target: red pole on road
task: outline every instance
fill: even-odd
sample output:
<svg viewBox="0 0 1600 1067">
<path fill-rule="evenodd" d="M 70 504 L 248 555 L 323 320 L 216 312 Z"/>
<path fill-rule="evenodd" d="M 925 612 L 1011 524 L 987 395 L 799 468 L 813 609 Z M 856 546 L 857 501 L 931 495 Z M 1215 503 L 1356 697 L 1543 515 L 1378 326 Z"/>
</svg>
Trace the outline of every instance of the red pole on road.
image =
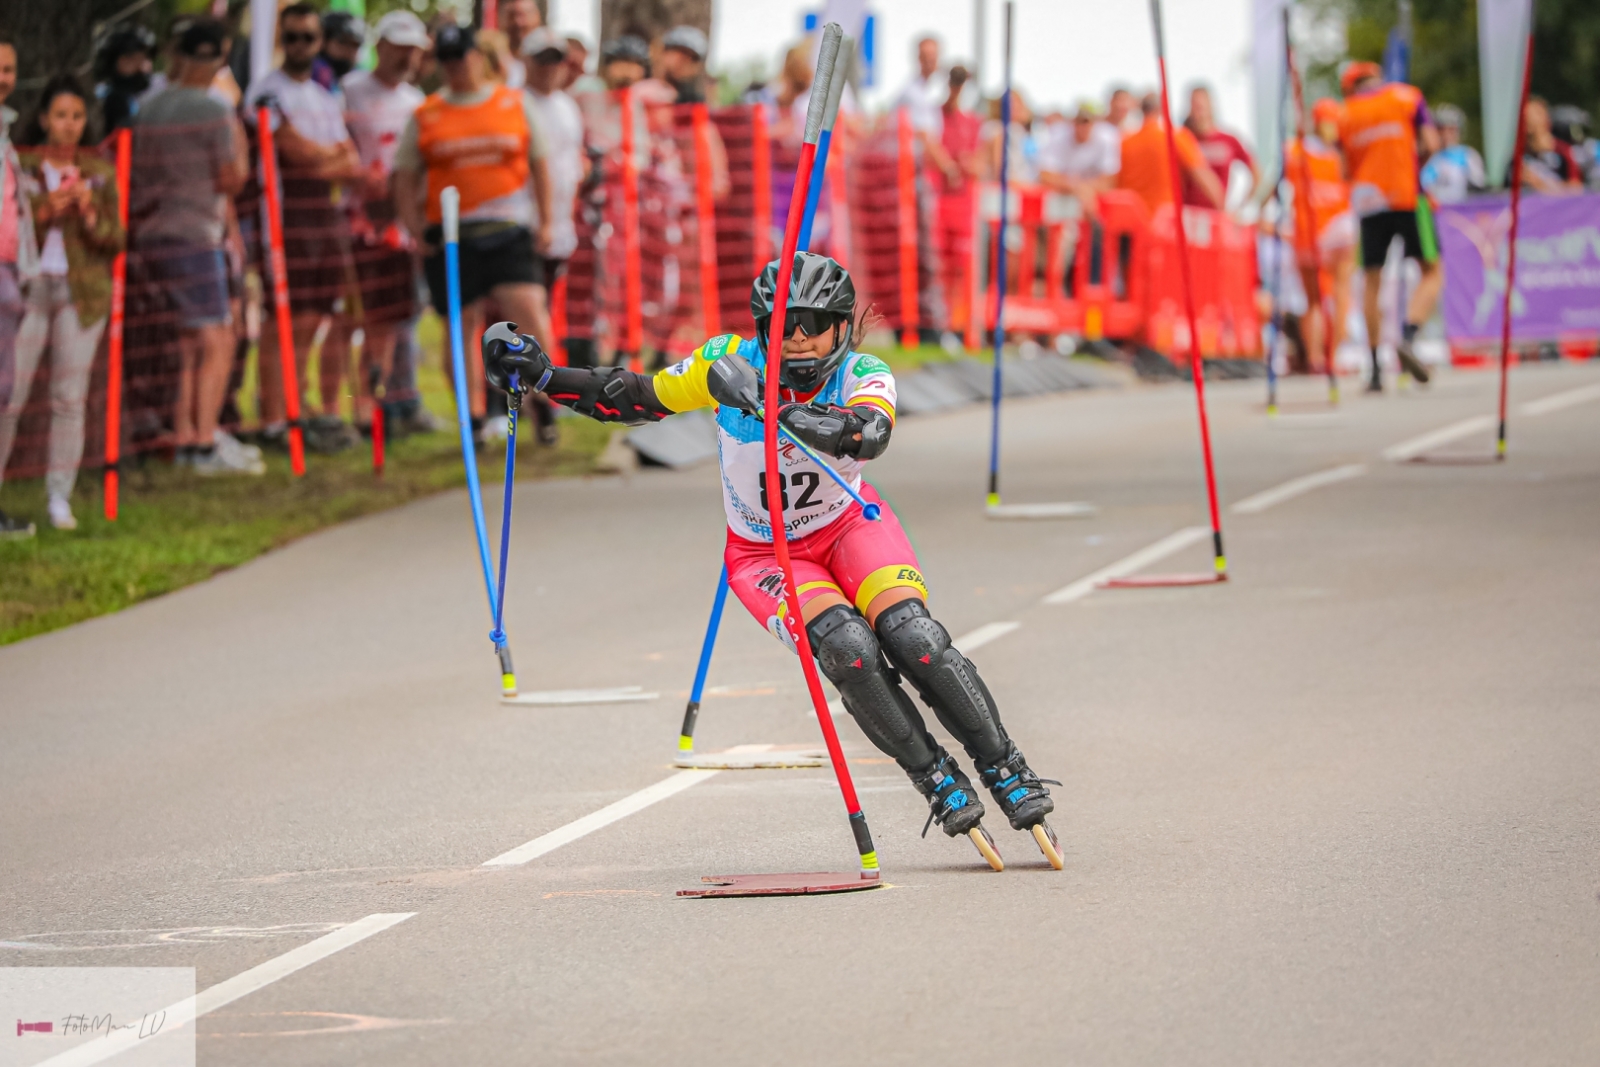
<svg viewBox="0 0 1600 1067">
<path fill-rule="evenodd" d="M 106 521 L 117 521 L 119 505 L 119 476 L 126 294 L 126 242 L 113 261 L 111 302 L 108 341 L 108 367 L 105 421 L 103 504 Z M 121 129 L 116 134 L 116 175 L 119 219 L 126 235 L 131 171 L 131 129 Z"/>
<path fill-rule="evenodd" d="M 262 173 L 261 178 L 266 205 L 269 243 L 269 259 L 272 275 L 275 312 L 291 467 L 295 476 L 303 476 L 305 472 L 304 452 L 292 317 L 288 290 L 278 166 L 268 108 L 262 107 L 257 113 Z"/>
</svg>

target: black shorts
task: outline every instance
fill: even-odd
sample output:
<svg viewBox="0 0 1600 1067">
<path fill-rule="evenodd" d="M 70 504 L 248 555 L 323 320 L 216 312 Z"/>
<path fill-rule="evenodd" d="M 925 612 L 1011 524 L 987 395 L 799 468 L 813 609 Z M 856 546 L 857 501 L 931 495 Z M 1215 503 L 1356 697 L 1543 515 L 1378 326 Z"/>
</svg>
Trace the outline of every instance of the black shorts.
<svg viewBox="0 0 1600 1067">
<path fill-rule="evenodd" d="M 463 308 L 488 295 L 494 286 L 504 284 L 536 284 L 539 280 L 531 233 L 526 227 L 509 224 L 463 223 L 459 250 L 460 296 Z M 424 272 L 433 309 L 442 316 L 448 314 L 444 253 L 442 249 L 424 260 Z M 439 226 L 429 226 L 424 239 L 432 245 L 442 244 L 442 232 Z"/>
<path fill-rule="evenodd" d="M 1384 266 L 1392 240 L 1398 236 L 1403 241 L 1405 258 L 1414 259 L 1422 263 L 1432 263 L 1438 260 L 1437 246 L 1433 239 L 1431 224 L 1419 225 L 1419 213 L 1423 208 L 1412 210 L 1389 210 L 1360 218 L 1360 242 L 1362 266 L 1367 269 L 1377 269 Z"/>
<path fill-rule="evenodd" d="M 416 288 L 413 275 L 414 263 L 411 252 L 379 243 L 358 245 L 354 253 L 355 266 L 360 285 L 362 321 L 369 325 L 392 324 L 407 321 L 416 313 Z"/>
<path fill-rule="evenodd" d="M 547 291 L 552 289 L 556 281 L 564 275 L 566 271 L 567 260 L 548 257 L 535 253 L 535 283 L 544 287 Z"/>
</svg>

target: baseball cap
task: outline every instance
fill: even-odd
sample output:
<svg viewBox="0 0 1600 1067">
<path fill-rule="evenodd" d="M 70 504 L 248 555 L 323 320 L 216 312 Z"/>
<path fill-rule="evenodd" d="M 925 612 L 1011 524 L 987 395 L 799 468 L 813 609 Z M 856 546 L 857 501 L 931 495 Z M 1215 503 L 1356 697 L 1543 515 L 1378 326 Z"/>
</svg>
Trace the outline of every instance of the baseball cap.
<svg viewBox="0 0 1600 1067">
<path fill-rule="evenodd" d="M 547 27 L 541 27 L 535 29 L 525 36 L 520 47 L 521 54 L 526 57 L 535 57 L 553 52 L 564 58 L 568 49 L 567 40 Z"/>
<path fill-rule="evenodd" d="M 177 50 L 180 55 L 188 59 L 213 60 L 224 57 L 223 49 L 228 37 L 227 27 L 219 20 L 208 18 L 195 18 L 183 29 L 177 40 Z"/>
<path fill-rule="evenodd" d="M 636 63 L 648 67 L 650 63 L 648 46 L 644 40 L 634 35 L 626 35 L 606 42 L 602 45 L 601 63 L 618 60 Z"/>
<path fill-rule="evenodd" d="M 474 32 L 471 27 L 465 27 L 450 23 L 446 23 L 437 30 L 434 36 L 434 46 L 436 58 L 442 62 L 458 60 L 477 48 Z"/>
<path fill-rule="evenodd" d="M 662 39 L 662 48 L 667 49 L 675 49 L 689 53 L 697 60 L 704 59 L 708 51 L 708 42 L 705 34 L 695 26 L 681 25 L 671 29 Z"/>
<path fill-rule="evenodd" d="M 1084 98 L 1077 102 L 1074 114 L 1074 118 L 1081 119 L 1098 120 L 1104 116 L 1104 112 L 1096 100 Z"/>
<path fill-rule="evenodd" d="M 398 46 L 428 48 L 431 42 L 424 24 L 421 19 L 410 11 L 396 10 L 384 15 L 377 23 L 375 29 L 377 40 L 387 41 Z"/>
<path fill-rule="evenodd" d="M 1369 61 L 1356 61 L 1348 64 L 1341 74 L 1340 80 L 1341 92 L 1347 95 L 1352 92 L 1357 84 L 1369 78 L 1382 78 L 1382 70 L 1377 64 Z"/>
</svg>

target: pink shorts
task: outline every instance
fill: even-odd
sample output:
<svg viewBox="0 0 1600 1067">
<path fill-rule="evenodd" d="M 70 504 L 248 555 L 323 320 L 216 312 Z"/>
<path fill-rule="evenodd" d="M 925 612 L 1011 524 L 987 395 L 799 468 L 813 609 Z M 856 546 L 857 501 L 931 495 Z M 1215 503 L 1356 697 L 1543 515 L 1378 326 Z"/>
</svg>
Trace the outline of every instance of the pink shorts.
<svg viewBox="0 0 1600 1067">
<path fill-rule="evenodd" d="M 880 520 L 867 521 L 856 506 L 825 528 L 789 544 L 800 604 L 829 591 L 854 604 L 864 614 L 872 600 L 887 589 L 909 586 L 926 598 L 927 592 L 915 554 L 895 514 L 865 482 L 861 490 L 864 500 L 881 504 Z M 770 543 L 745 540 L 729 530 L 724 557 L 731 588 L 745 608 L 775 636 L 793 648 L 796 643 L 784 598 L 782 577 Z"/>
</svg>

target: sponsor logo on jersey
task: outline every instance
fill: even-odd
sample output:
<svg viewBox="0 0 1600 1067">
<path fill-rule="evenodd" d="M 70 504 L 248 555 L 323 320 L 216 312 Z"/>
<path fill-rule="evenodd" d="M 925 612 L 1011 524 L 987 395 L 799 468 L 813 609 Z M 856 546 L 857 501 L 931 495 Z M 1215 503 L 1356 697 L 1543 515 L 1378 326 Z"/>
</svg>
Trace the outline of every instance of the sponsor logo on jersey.
<svg viewBox="0 0 1600 1067">
<path fill-rule="evenodd" d="M 762 573 L 756 584 L 758 588 L 774 599 L 778 599 L 783 593 L 783 576 L 781 571 L 771 570 Z"/>
<path fill-rule="evenodd" d="M 672 365 L 666 369 L 666 374 L 673 376 L 682 376 L 688 373 L 692 367 L 694 358 L 690 357 L 680 361 Z"/>
<path fill-rule="evenodd" d="M 914 582 L 920 586 L 925 586 L 924 580 L 920 574 L 915 568 L 909 567 L 902 567 L 896 576 L 897 581 L 901 580 Z"/>
<path fill-rule="evenodd" d="M 890 368 L 878 358 L 869 354 L 860 354 L 851 368 L 851 373 L 861 376 L 872 374 L 890 374 Z"/>
</svg>

